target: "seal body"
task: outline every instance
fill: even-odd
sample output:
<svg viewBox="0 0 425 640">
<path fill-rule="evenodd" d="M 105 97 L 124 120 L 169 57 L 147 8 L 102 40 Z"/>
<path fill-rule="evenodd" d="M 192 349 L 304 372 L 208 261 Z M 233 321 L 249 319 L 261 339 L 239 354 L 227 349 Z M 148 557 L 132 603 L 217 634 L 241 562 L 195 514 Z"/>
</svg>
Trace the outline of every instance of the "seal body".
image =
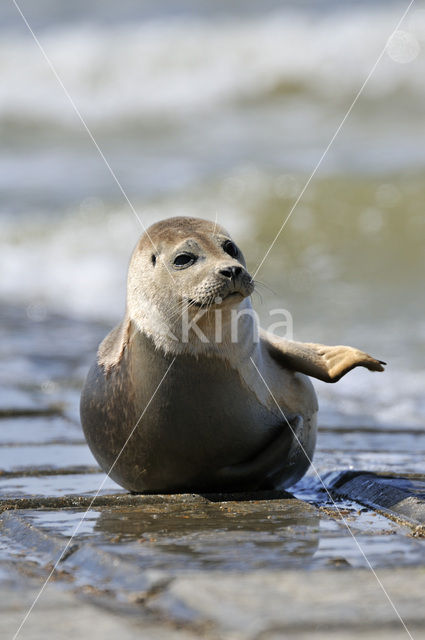
<svg viewBox="0 0 425 640">
<path fill-rule="evenodd" d="M 126 318 L 104 340 L 86 380 L 81 399 L 81 420 L 87 441 L 100 466 L 118 483 L 133 492 L 211 491 L 287 487 L 297 481 L 307 470 L 315 449 L 317 402 L 315 392 L 306 373 L 332 381 L 330 370 L 334 366 L 336 379 L 341 357 L 332 350 L 352 348 L 292 343 L 259 331 L 248 297 L 254 288 L 242 255 L 225 230 L 207 221 L 190 218 L 175 218 L 153 225 L 137 244 L 129 269 Z M 234 335 L 234 312 L 239 314 L 237 340 Z M 185 313 L 190 330 L 180 322 Z"/>
<path fill-rule="evenodd" d="M 117 482 L 131 491 L 163 491 L 249 488 L 255 486 L 270 486 L 266 471 L 277 471 L 270 468 L 264 471 L 264 478 L 230 478 L 225 483 L 216 472 L 223 468 L 251 459 L 283 433 L 287 434 L 287 457 L 280 460 L 279 471 L 271 486 L 292 484 L 308 468 L 309 460 L 298 447 L 298 454 L 290 465 L 289 454 L 294 437 L 279 411 L 274 411 L 261 403 L 237 371 L 216 358 L 197 358 L 192 355 L 179 355 L 162 382 L 163 377 L 172 361 L 172 356 L 158 352 L 150 339 L 136 331 L 119 367 L 106 374 L 102 365 L 96 362 L 89 373 L 82 397 L 81 412 L 85 434 L 89 445 L 100 465 Z M 295 374 L 288 374 L 287 392 L 309 395 L 313 410 L 304 414 L 303 429 L 298 430 L 310 459 L 313 454 L 316 434 L 314 393 L 308 379 L 289 379 Z"/>
</svg>

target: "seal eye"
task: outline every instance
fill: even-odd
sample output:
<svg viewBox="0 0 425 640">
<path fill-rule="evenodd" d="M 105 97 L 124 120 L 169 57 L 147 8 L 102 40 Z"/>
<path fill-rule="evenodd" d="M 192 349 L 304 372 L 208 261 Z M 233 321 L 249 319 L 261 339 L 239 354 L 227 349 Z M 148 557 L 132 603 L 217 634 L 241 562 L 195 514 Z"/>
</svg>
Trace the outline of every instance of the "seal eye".
<svg viewBox="0 0 425 640">
<path fill-rule="evenodd" d="M 239 256 L 239 251 L 236 245 L 231 241 L 226 241 L 223 246 L 224 251 L 233 258 L 237 258 L 238 254 Z"/>
<path fill-rule="evenodd" d="M 176 256 L 173 263 L 175 267 L 175 268 L 180 269 L 185 268 L 190 266 L 194 263 L 196 259 L 195 256 L 185 253 L 183 253 Z"/>
</svg>

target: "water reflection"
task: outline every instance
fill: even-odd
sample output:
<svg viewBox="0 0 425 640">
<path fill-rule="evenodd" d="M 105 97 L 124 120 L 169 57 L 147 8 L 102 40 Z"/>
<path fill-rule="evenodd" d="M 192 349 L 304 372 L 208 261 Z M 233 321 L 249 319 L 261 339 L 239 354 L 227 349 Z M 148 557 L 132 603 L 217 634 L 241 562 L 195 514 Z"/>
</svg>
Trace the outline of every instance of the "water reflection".
<svg viewBox="0 0 425 640">
<path fill-rule="evenodd" d="M 280 568 L 307 565 L 316 552 L 319 542 L 319 516 L 317 511 L 308 505 L 293 501 L 254 501 L 256 502 L 230 503 L 145 505 L 137 508 L 123 508 L 118 511 L 102 510 L 99 517 L 94 523 L 94 532 L 99 533 L 113 552 L 130 559 L 142 568 L 161 568 L 173 571 L 201 569 L 240 570 Z"/>
</svg>

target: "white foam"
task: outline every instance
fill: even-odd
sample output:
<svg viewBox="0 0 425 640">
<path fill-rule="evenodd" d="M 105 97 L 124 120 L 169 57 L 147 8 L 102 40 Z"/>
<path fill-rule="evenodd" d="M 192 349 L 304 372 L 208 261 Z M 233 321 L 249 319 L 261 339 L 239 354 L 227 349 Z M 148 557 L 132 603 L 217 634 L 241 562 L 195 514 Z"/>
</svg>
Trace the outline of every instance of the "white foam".
<svg viewBox="0 0 425 640">
<path fill-rule="evenodd" d="M 425 402 L 423 391 L 425 384 L 425 377 L 422 371 L 395 366 L 392 370 L 390 365 L 383 375 L 373 374 L 360 369 L 353 371 L 335 385 L 329 385 L 318 381 L 314 381 L 320 400 L 320 418 L 322 424 L 337 426 L 341 424 L 350 424 L 354 426 L 375 424 L 405 427 L 412 426 L 424 426 L 425 410 Z"/>
<path fill-rule="evenodd" d="M 132 251 L 143 229 L 129 208 L 106 212 L 101 202 L 84 202 L 80 209 L 57 218 L 51 216 L 20 216 L 18 220 L 10 217 L 3 221 L 0 257 L 0 298 L 15 303 L 28 305 L 41 304 L 53 311 L 84 317 L 89 317 L 114 321 L 121 317 L 125 303 L 125 289 L 127 265 Z M 217 212 L 202 205 L 196 198 L 191 201 L 180 201 L 176 199 L 148 206 L 136 207 L 145 228 L 157 220 L 173 216 L 186 215 L 214 220 L 217 213 L 218 222 L 234 233 L 238 231 L 241 238 L 249 231 L 249 224 L 241 218 L 241 212 L 226 209 L 224 203 Z"/>
<path fill-rule="evenodd" d="M 269 14 L 218 20 L 172 19 L 143 22 L 128 26 L 91 26 L 53 27 L 39 35 L 44 48 L 80 109 L 91 124 L 109 125 L 144 118 L 184 119 L 194 113 L 202 114 L 236 101 L 257 99 L 276 90 L 301 91 L 320 101 L 336 103 L 354 96 L 386 42 L 400 15 L 399 7 L 377 8 L 365 6 L 322 16 L 288 10 Z M 0 116 L 74 127 L 80 126 L 62 93 L 51 71 L 30 37 L 6 34 L 1 39 L 2 81 L 0 88 Z M 401 90 L 423 97 L 425 92 L 424 82 L 425 56 L 420 51 L 425 41 L 425 19 L 413 20 L 413 14 L 404 39 L 397 38 L 397 55 L 403 59 L 402 42 L 415 43 L 416 58 L 409 64 L 397 64 L 390 56 L 385 56 L 367 92 L 368 98 L 385 98 Z M 388 51 L 393 57 L 394 40 Z"/>
</svg>

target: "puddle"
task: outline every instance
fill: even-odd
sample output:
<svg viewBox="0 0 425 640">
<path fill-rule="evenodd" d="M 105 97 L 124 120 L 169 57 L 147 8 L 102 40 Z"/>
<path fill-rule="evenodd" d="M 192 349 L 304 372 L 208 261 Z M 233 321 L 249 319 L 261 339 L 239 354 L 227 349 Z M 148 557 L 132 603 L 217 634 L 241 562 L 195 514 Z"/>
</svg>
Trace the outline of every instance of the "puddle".
<svg viewBox="0 0 425 640">
<path fill-rule="evenodd" d="M 359 506 L 348 508 L 342 504 L 341 509 L 358 543 L 352 537 L 341 519 L 332 517 L 330 508 L 324 511 L 313 508 L 309 504 L 290 499 L 286 500 L 237 503 L 183 504 L 144 505 L 135 507 L 95 508 L 90 510 L 73 541 L 78 544 L 86 542 L 118 559 L 142 570 L 154 569 L 174 573 L 211 570 L 231 571 L 272 570 L 288 568 L 308 569 L 350 567 L 371 567 L 406 566 L 424 564 L 424 542 L 407 536 L 405 529 Z M 69 509 L 60 511 L 47 510 L 23 512 L 26 520 L 41 530 L 64 538 L 64 543 L 74 532 L 84 513 L 82 510 Z"/>
<path fill-rule="evenodd" d="M 29 512 L 24 516 L 32 525 L 45 531 L 68 538 L 72 536 L 78 525 L 78 539 L 82 539 L 93 534 L 96 521 L 101 516 L 100 512 L 93 509 L 86 511 L 44 510 L 41 512 L 37 511 Z"/>
<path fill-rule="evenodd" d="M 100 508 L 90 510 L 74 542 L 89 540 L 91 544 L 142 569 L 160 569 L 172 572 L 195 570 L 240 570 L 267 569 L 302 566 L 309 563 L 318 548 L 320 519 L 317 510 L 308 505 L 294 500 L 240 503 L 180 504 L 145 505 L 140 507 Z M 25 513 L 25 519 L 42 530 L 66 538 L 73 533 L 84 512 L 80 510 L 67 510 L 62 512 L 36 511 Z"/>
</svg>

